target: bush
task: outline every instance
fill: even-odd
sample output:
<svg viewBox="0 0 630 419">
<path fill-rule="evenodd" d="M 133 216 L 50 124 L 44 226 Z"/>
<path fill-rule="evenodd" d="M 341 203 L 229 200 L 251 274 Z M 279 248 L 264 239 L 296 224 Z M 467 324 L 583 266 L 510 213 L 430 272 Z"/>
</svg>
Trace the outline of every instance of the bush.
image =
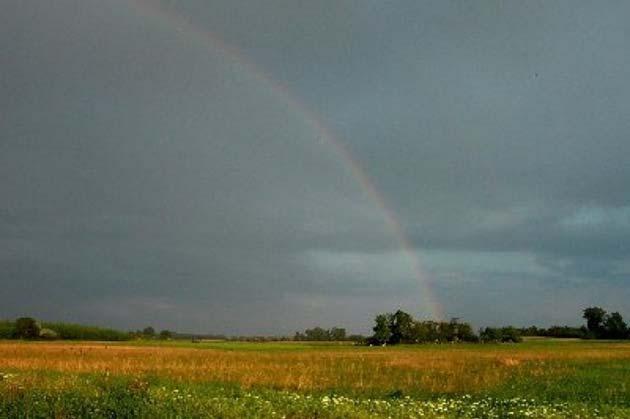
<svg viewBox="0 0 630 419">
<path fill-rule="evenodd" d="M 0 339 L 11 339 L 15 337 L 15 326 L 14 322 L 8 321 L 0 321 Z"/>
<path fill-rule="evenodd" d="M 517 343 L 522 341 L 522 338 L 518 329 L 509 326 L 507 327 L 499 328 L 495 328 L 487 327 L 484 329 L 480 330 L 479 338 L 483 342 L 512 343 Z"/>
<path fill-rule="evenodd" d="M 51 323 L 47 322 L 42 325 L 46 328 L 54 330 L 60 339 L 69 340 L 82 340 L 105 341 L 121 341 L 130 339 L 130 335 L 127 333 L 112 329 L 59 322 Z"/>
<path fill-rule="evenodd" d="M 164 340 L 169 340 L 173 338 L 173 334 L 171 331 L 167 330 L 162 330 L 159 334 L 159 339 Z"/>
<path fill-rule="evenodd" d="M 15 320 L 14 336 L 19 339 L 33 339 L 38 338 L 40 334 L 41 328 L 40 324 L 33 318 L 29 317 L 22 317 Z"/>
</svg>

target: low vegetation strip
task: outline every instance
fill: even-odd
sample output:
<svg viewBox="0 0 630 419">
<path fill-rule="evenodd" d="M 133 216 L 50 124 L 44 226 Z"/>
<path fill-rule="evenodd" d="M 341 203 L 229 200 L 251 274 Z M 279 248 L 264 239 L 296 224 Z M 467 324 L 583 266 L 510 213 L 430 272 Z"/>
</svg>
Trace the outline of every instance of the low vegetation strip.
<svg viewBox="0 0 630 419">
<path fill-rule="evenodd" d="M 46 340 L 80 340 L 103 341 L 125 341 L 131 338 L 129 334 L 124 332 L 108 328 L 61 322 L 41 322 L 29 317 L 18 318 L 14 321 L 4 320 L 0 320 L 0 339 L 15 339 Z"/>
</svg>

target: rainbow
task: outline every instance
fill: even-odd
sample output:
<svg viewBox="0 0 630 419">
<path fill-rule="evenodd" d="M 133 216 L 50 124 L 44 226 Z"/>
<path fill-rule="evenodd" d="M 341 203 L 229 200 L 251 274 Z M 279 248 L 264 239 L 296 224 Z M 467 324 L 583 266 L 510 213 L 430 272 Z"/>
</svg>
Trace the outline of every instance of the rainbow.
<svg viewBox="0 0 630 419">
<path fill-rule="evenodd" d="M 300 101 L 284 86 L 267 75 L 237 49 L 225 42 L 215 34 L 203 28 L 198 27 L 183 17 L 165 8 L 156 1 L 148 0 L 131 0 L 131 3 L 139 17 L 153 19 L 171 29 L 198 39 L 211 45 L 214 49 L 228 57 L 252 77 L 267 86 L 294 111 L 303 118 L 305 123 L 313 128 L 320 138 L 323 144 L 331 148 L 349 170 L 360 186 L 370 199 L 382 212 L 386 225 L 396 239 L 410 264 L 412 273 L 415 279 L 421 287 L 423 292 L 422 299 L 424 305 L 434 320 L 442 320 L 444 317 L 442 308 L 435 297 L 421 268 L 420 262 L 412 245 L 396 215 L 359 163 L 323 122 L 321 117 Z"/>
</svg>

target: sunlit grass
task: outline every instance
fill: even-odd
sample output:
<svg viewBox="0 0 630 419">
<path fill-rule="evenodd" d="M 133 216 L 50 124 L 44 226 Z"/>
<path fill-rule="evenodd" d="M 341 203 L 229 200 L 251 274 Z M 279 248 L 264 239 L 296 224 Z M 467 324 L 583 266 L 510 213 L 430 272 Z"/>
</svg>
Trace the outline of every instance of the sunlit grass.
<svg viewBox="0 0 630 419">
<path fill-rule="evenodd" d="M 438 399 L 455 400 L 452 414 L 462 407 L 462 397 L 470 397 L 495 412 L 497 400 L 534 399 L 520 407 L 532 412 L 544 405 L 557 410 L 557 417 L 573 417 L 566 412 L 577 414 L 575 409 L 609 409 L 630 414 L 630 344 L 617 342 L 534 341 L 516 345 L 431 345 L 388 347 L 364 347 L 301 343 L 258 343 L 214 342 L 195 344 L 188 342 L 145 343 L 15 342 L 0 342 L 0 372 L 8 376 L 0 379 L 0 399 L 14 407 L 34 397 L 43 397 L 41 403 L 49 405 L 55 393 L 62 398 L 96 400 L 94 406 L 119 400 L 107 392 L 121 392 L 120 398 L 129 392 L 132 399 L 142 392 L 143 400 L 160 401 L 172 388 L 188 391 L 199 408 L 221 409 L 205 399 L 211 393 L 225 405 L 232 405 L 230 412 L 249 412 L 236 407 L 226 391 L 246 392 L 270 399 L 287 412 L 287 394 L 321 397 L 334 393 L 355 400 L 411 397 L 407 409 L 430 409 L 413 403 Z M 370 416 L 375 406 L 352 405 L 353 417 Z M 304 410 L 297 417 L 316 408 L 312 401 L 304 401 Z M 258 403 L 255 398 L 244 398 L 241 402 Z M 347 409 L 355 402 L 344 402 Z M 340 418 L 346 410 L 339 410 Z"/>
<path fill-rule="evenodd" d="M 236 383 L 244 387 L 261 386 L 292 390 L 320 390 L 327 389 L 384 391 L 398 389 L 414 393 L 476 393 L 496 388 L 507 381 L 525 377 L 541 381 L 572 374 L 578 368 L 575 363 L 630 361 L 630 343 L 529 343 L 521 345 L 435 345 L 386 348 L 322 346 L 297 344 L 242 344 L 233 343 L 215 343 L 194 347 L 179 347 L 175 344 L 157 347 L 141 345 L 114 345 L 102 343 L 0 343 L 0 370 L 15 371 L 52 371 L 72 373 L 96 373 L 103 372 L 119 375 L 153 375 L 181 381 Z"/>
</svg>

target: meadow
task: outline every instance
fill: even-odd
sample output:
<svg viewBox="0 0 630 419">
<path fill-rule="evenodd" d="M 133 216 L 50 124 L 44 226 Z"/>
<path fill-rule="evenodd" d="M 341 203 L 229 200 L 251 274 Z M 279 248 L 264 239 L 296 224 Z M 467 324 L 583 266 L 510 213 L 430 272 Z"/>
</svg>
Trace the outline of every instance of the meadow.
<svg viewBox="0 0 630 419">
<path fill-rule="evenodd" d="M 630 343 L 604 341 L 533 340 L 520 344 L 466 344 L 375 347 L 299 342 L 257 343 L 223 342 L 192 343 L 181 341 L 153 342 L 38 342 L 0 341 L 0 417 L 360 417 L 473 417 L 477 418 L 510 417 L 607 417 L 630 418 Z"/>
</svg>

